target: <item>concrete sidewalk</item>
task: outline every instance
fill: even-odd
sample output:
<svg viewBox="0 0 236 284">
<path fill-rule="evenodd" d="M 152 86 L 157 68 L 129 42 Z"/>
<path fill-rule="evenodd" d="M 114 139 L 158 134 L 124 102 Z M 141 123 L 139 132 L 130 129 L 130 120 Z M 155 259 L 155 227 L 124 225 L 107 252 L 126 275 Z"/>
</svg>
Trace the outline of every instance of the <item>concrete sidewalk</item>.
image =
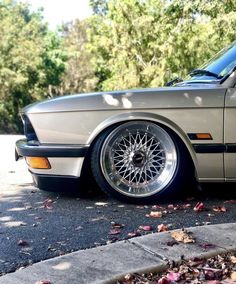
<svg viewBox="0 0 236 284">
<path fill-rule="evenodd" d="M 236 250 L 236 223 L 213 225 L 190 228 L 186 231 L 191 232 L 196 241 L 195 243 L 186 244 L 182 243 L 176 244 L 168 247 L 167 243 L 173 241 L 170 232 L 156 233 L 119 242 L 112 244 L 91 249 L 83 250 L 63 256 L 40 262 L 22 270 L 0 277 L 0 284 L 34 284 L 40 280 L 48 280 L 53 284 L 63 284 L 68 283 L 72 284 L 89 283 L 113 283 L 118 279 L 128 273 L 158 271 L 168 268 L 167 264 L 169 260 L 179 261 L 183 258 L 188 259 L 195 257 L 210 257 L 218 254 Z"/>
</svg>

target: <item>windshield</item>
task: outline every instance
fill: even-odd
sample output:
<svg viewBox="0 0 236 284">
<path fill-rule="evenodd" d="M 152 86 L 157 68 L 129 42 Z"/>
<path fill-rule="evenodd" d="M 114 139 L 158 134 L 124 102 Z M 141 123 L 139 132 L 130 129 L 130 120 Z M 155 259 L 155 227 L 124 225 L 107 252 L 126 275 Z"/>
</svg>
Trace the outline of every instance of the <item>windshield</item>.
<svg viewBox="0 0 236 284">
<path fill-rule="evenodd" d="M 235 41 L 232 45 L 222 50 L 217 54 L 209 61 L 205 64 L 199 69 L 193 70 L 190 74 L 187 79 L 189 81 L 197 80 L 204 81 L 214 81 L 218 80 L 231 73 L 233 69 L 236 65 L 236 43 Z"/>
</svg>

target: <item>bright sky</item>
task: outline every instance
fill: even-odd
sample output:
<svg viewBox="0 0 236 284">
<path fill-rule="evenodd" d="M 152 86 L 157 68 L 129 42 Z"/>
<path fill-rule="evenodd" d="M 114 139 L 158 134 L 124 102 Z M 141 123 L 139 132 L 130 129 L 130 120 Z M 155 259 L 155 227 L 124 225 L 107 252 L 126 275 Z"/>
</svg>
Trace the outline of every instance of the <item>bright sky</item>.
<svg viewBox="0 0 236 284">
<path fill-rule="evenodd" d="M 19 0 L 19 2 L 27 2 L 31 5 L 33 10 L 37 10 L 38 8 L 43 7 L 44 9 L 43 16 L 44 14 L 45 21 L 49 23 L 49 28 L 54 29 L 63 22 L 66 22 L 71 21 L 75 19 L 83 19 L 91 15 L 91 10 L 89 7 L 89 0 L 33 0 Z"/>
</svg>

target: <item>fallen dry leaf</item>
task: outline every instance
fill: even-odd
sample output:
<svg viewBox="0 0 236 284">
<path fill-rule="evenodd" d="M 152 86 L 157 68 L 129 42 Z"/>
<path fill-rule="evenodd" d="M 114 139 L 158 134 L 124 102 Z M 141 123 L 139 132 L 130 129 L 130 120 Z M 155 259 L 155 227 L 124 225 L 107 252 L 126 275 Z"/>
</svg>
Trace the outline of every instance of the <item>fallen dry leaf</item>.
<svg viewBox="0 0 236 284">
<path fill-rule="evenodd" d="M 231 273 L 230 277 L 232 281 L 236 282 L 236 271 L 235 271 Z"/>
<path fill-rule="evenodd" d="M 165 208 L 159 205 L 154 205 L 153 204 L 152 209 L 160 209 L 161 210 L 165 209 Z"/>
<path fill-rule="evenodd" d="M 214 212 L 225 212 L 228 210 L 223 206 L 214 206 L 213 209 Z"/>
<path fill-rule="evenodd" d="M 124 276 L 124 278 L 126 281 L 130 281 L 134 279 L 134 276 L 132 274 L 128 274 Z"/>
<path fill-rule="evenodd" d="M 141 236 L 141 233 L 139 231 L 136 231 L 128 233 L 128 236 L 132 238 L 133 237 Z"/>
<path fill-rule="evenodd" d="M 168 207 L 168 209 L 174 209 L 174 205 L 173 204 L 169 204 Z"/>
<path fill-rule="evenodd" d="M 195 240 L 186 230 L 182 230 L 180 231 L 175 231 L 171 232 L 171 237 L 175 239 L 176 241 L 186 243 L 194 243 L 195 241 Z"/>
<path fill-rule="evenodd" d="M 18 245 L 21 246 L 28 246 L 29 245 L 27 241 L 21 239 L 18 241 Z"/>
<path fill-rule="evenodd" d="M 121 230 L 117 229 L 112 229 L 111 231 L 110 229 L 109 235 L 116 235 L 121 233 Z"/>
<path fill-rule="evenodd" d="M 179 280 L 181 276 L 181 274 L 177 272 L 178 273 L 174 272 L 169 272 L 167 275 L 167 279 L 171 281 L 179 281 Z"/>
<path fill-rule="evenodd" d="M 164 232 L 169 230 L 168 225 L 161 224 L 157 226 L 157 231 L 160 232 Z"/>
<path fill-rule="evenodd" d="M 190 208 L 191 206 L 192 205 L 188 203 L 183 205 L 177 205 L 179 204 L 175 205 L 171 204 L 168 205 L 168 209 L 175 210 L 185 210 Z"/>
<path fill-rule="evenodd" d="M 230 261 L 234 264 L 236 264 L 236 257 L 235 256 L 231 256 L 230 259 Z"/>
<path fill-rule="evenodd" d="M 217 275 L 217 273 L 211 269 L 208 269 L 208 268 L 204 271 L 205 279 L 208 280 L 215 280 Z"/>
<path fill-rule="evenodd" d="M 120 224 L 115 222 L 111 222 L 112 227 L 118 229 L 120 229 L 124 227 L 124 224 Z"/>
<path fill-rule="evenodd" d="M 198 202 L 195 206 L 193 210 L 196 212 L 200 212 L 204 210 L 205 208 L 204 209 L 204 204 L 202 202 Z"/>
<path fill-rule="evenodd" d="M 162 212 L 160 211 L 151 211 L 150 214 L 146 215 L 148 217 L 157 218 L 161 218 L 162 216 Z"/>
<path fill-rule="evenodd" d="M 48 198 L 46 200 L 45 199 L 43 203 L 44 207 L 45 208 L 49 210 L 52 210 L 53 208 L 52 204 L 53 204 L 54 201 L 52 199 Z"/>
<path fill-rule="evenodd" d="M 157 283 L 160 284 L 170 284 L 171 282 L 171 280 L 168 280 L 167 277 L 161 277 L 163 278 L 159 279 Z"/>
<path fill-rule="evenodd" d="M 181 207 L 183 207 L 183 209 L 187 209 L 191 207 L 191 204 L 185 204 Z"/>
<path fill-rule="evenodd" d="M 145 231 L 152 231 L 153 230 L 152 226 L 146 225 L 143 225 L 139 226 L 139 229 Z"/>
</svg>

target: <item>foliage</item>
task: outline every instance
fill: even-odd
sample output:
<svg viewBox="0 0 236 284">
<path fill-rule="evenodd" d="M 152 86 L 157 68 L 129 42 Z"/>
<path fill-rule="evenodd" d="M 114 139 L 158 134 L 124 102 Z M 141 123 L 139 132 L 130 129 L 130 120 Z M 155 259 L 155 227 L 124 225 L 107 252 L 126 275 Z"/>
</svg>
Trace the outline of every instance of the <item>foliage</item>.
<svg viewBox="0 0 236 284">
<path fill-rule="evenodd" d="M 168 81 L 176 77 L 184 77 L 191 70 L 201 65 L 220 49 L 235 40 L 236 10 L 236 2 L 232 0 L 217 1 L 213 0 L 89 0 L 94 14 L 87 20 L 82 22 L 78 20 L 64 25 L 59 33 L 49 31 L 47 25 L 43 22 L 42 11 L 31 12 L 27 4 L 18 3 L 14 0 L 0 0 L 0 132 L 14 132 L 19 130 L 20 121 L 18 113 L 22 107 L 32 102 L 56 95 L 93 91 L 162 86 Z"/>
<path fill-rule="evenodd" d="M 209 1 L 198 0 L 194 1 L 178 0 L 169 1 L 167 0 L 110 0 L 108 3 L 108 11 L 106 15 L 97 14 L 90 21 L 90 46 L 94 56 L 94 62 L 99 82 L 98 88 L 105 90 L 144 87 L 153 87 L 163 85 L 172 78 L 177 76 L 185 76 L 191 69 L 195 68 L 211 57 L 214 53 L 235 39 L 235 22 L 236 24 L 235 2 L 230 0 L 222 1 L 213 0 Z"/>
<path fill-rule="evenodd" d="M 86 47 L 87 39 L 87 35 L 86 31 L 87 29 L 87 25 L 86 21 L 80 21 L 78 20 L 73 23 L 69 23 L 65 24 L 62 28 L 63 48 L 67 52 L 68 58 L 64 75 L 62 77 L 60 86 L 56 89 L 60 95 L 65 94 L 79 93 L 83 92 L 88 92 L 95 89 L 97 81 L 92 65 L 91 60 L 91 55 Z"/>
<path fill-rule="evenodd" d="M 36 13 L 30 12 L 29 7 L 23 3 L 18 4 L 13 0 L 0 0 L 0 95 L 0 132 L 13 132 L 18 131 L 21 124 L 18 115 L 19 110 L 24 106 L 34 101 L 47 97 L 48 93 L 48 89 L 50 85 L 58 85 L 60 82 L 59 78 L 64 71 L 64 66 L 65 56 L 60 48 L 60 41 L 56 34 L 49 32 L 47 26 L 43 23 L 40 11 Z"/>
<path fill-rule="evenodd" d="M 94 13 L 98 15 L 98 14 L 103 16 L 107 14 L 108 10 L 108 0 L 90 0 L 90 6 L 92 9 Z"/>
</svg>

